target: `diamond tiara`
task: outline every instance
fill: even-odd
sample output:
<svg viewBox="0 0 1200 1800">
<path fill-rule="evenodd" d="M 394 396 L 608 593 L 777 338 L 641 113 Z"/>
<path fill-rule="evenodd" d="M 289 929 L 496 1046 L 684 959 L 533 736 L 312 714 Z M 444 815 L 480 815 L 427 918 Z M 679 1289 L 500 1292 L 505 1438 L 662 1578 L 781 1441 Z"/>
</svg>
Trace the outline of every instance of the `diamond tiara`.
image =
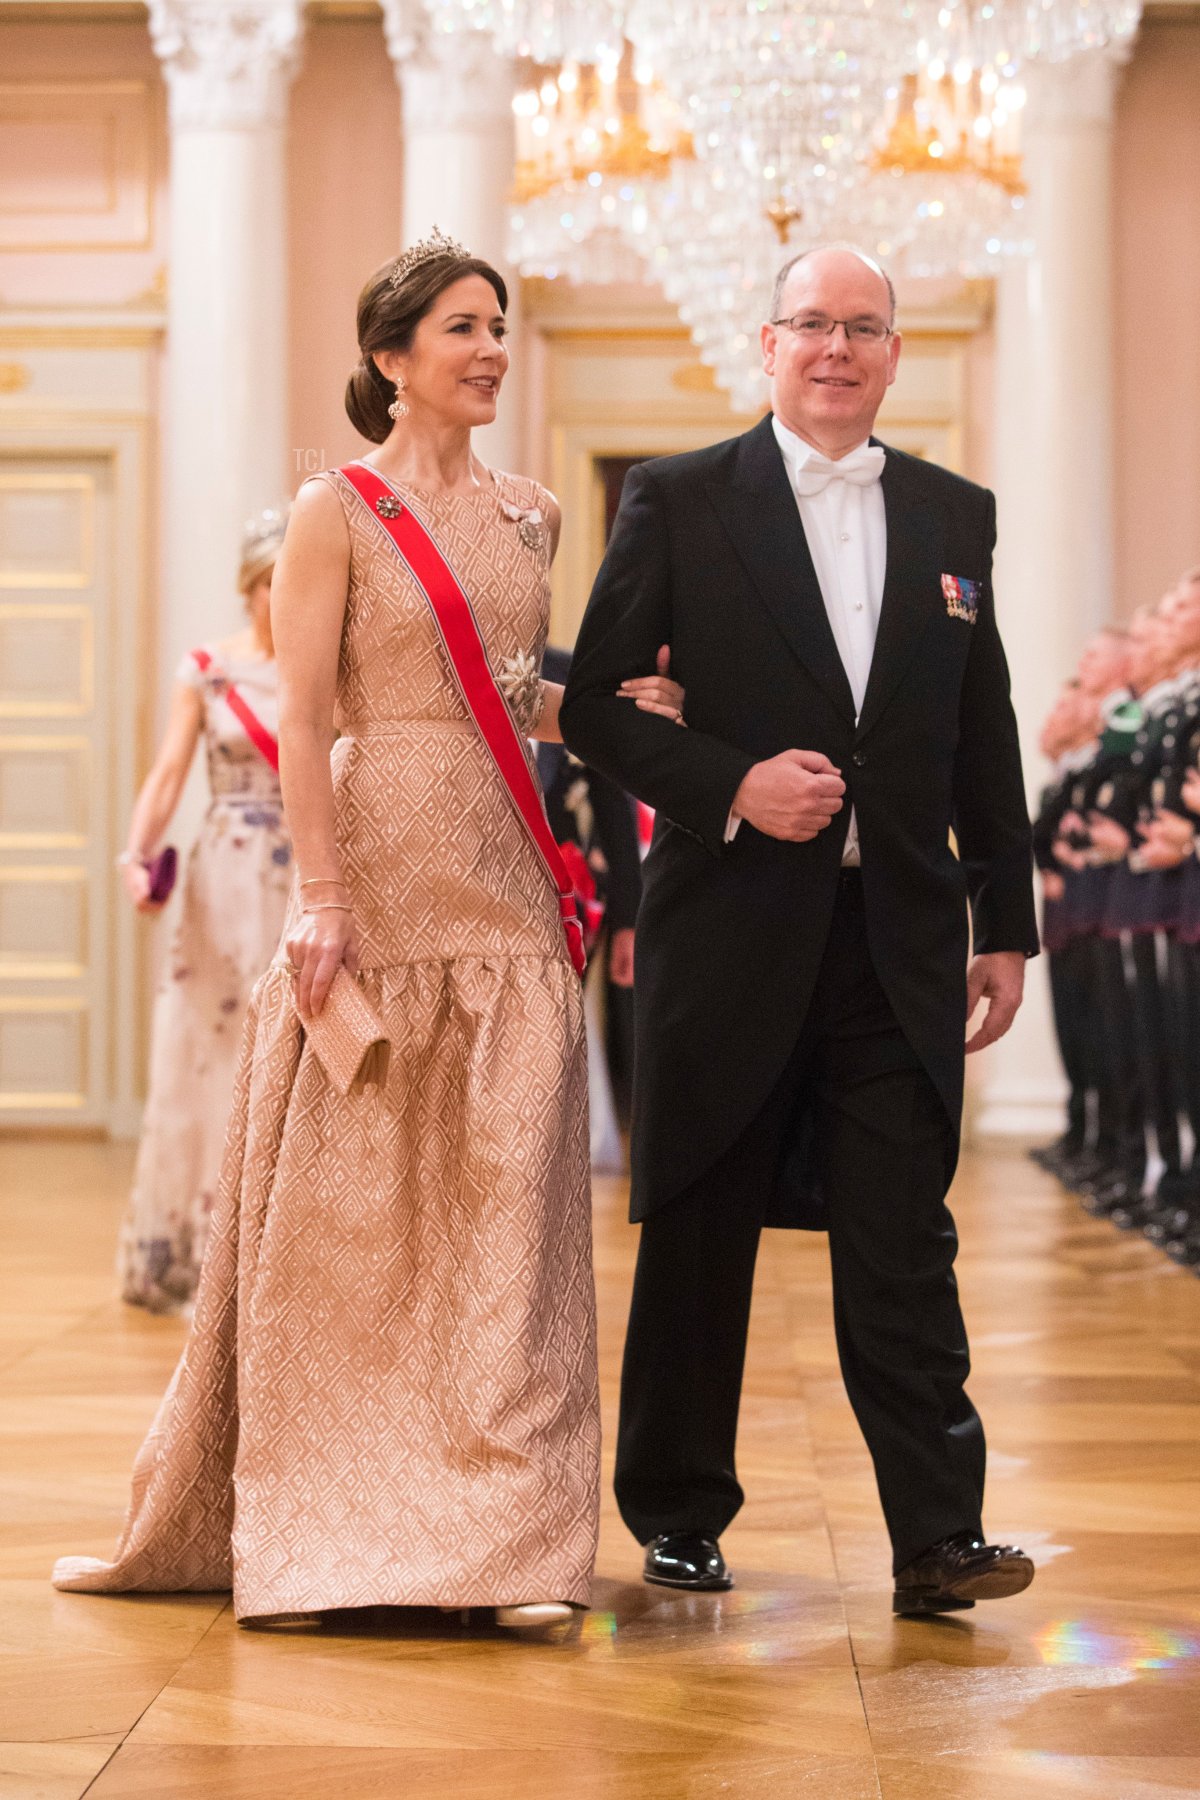
<svg viewBox="0 0 1200 1800">
<path fill-rule="evenodd" d="M 246 522 L 243 533 L 240 568 L 240 583 L 244 589 L 275 562 L 282 547 L 290 511 L 290 502 L 277 507 L 264 509 L 260 514 Z"/>
<path fill-rule="evenodd" d="M 393 287 L 397 289 L 411 271 L 425 262 L 444 257 L 467 259 L 473 255 L 468 248 L 447 235 L 435 224 L 429 237 L 420 240 L 398 257 L 391 272 L 390 280 Z"/>
</svg>

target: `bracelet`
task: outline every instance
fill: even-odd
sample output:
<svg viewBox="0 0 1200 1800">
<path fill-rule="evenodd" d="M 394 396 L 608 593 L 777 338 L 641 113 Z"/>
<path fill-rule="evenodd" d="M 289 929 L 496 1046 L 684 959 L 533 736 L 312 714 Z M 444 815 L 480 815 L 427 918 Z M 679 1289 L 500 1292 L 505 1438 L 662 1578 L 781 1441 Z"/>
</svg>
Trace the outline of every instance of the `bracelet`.
<svg viewBox="0 0 1200 1800">
<path fill-rule="evenodd" d="M 352 912 L 353 908 L 350 904 L 338 902 L 326 902 L 303 906 L 302 911 L 306 914 L 312 914 L 324 910 L 341 910 Z"/>
<path fill-rule="evenodd" d="M 313 885 L 336 885 L 344 887 L 348 885 L 339 877 L 316 877 L 303 880 L 299 883 L 300 890 Z"/>
</svg>

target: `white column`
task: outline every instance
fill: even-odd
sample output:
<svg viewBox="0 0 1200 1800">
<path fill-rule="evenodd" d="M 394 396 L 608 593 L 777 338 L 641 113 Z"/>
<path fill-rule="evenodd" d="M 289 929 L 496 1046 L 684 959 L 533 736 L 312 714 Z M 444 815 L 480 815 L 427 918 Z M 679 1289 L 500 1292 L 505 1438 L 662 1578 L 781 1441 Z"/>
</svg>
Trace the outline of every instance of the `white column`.
<svg viewBox="0 0 1200 1800">
<path fill-rule="evenodd" d="M 520 473 L 524 466 L 519 275 L 507 264 L 507 205 L 514 173 L 513 64 L 496 54 L 488 33 L 432 34 L 410 0 L 383 0 L 385 29 L 402 96 L 403 166 L 401 242 L 406 245 L 427 234 L 435 223 L 503 273 L 509 290 L 510 365 L 495 424 L 477 434 L 480 453 L 491 464 Z"/>
<path fill-rule="evenodd" d="M 1112 115 L 1120 63 L 1109 53 L 1097 51 L 1062 66 L 1028 70 L 1023 139 L 1035 253 L 1009 269 L 997 283 L 995 409 L 995 477 L 999 526 L 995 571 L 998 613 L 1010 663 L 1030 801 L 1046 777 L 1036 737 L 1056 691 L 1073 668 L 1085 638 L 1113 614 Z M 1054 1043 L 1044 962 L 1030 969 L 1026 1003 L 1010 1035 L 988 1053 L 978 1073 L 976 1126 L 979 1131 L 1050 1136 L 1061 1126 L 1065 1087 Z"/>
<path fill-rule="evenodd" d="M 150 32 L 169 84 L 171 138 L 169 285 L 164 460 L 162 662 L 165 677 L 189 644 L 229 631 L 242 618 L 236 580 L 242 527 L 247 517 L 290 491 L 287 463 L 287 297 L 284 135 L 287 84 L 303 30 L 300 0 L 150 0 Z"/>
</svg>

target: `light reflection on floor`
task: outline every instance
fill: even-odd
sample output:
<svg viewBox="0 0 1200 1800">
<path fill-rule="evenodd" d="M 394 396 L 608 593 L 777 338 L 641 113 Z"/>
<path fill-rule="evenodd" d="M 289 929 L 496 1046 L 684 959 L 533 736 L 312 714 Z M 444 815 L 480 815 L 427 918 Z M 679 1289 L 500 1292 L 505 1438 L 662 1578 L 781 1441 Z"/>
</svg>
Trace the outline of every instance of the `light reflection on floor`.
<svg viewBox="0 0 1200 1800">
<path fill-rule="evenodd" d="M 695 1624 L 697 1601 L 701 1609 L 706 1636 L 726 1639 L 724 1653 L 747 1664 L 762 1664 L 792 1659 L 796 1651 L 788 1633 L 779 1631 L 779 1614 L 789 1609 L 789 1595 L 767 1591 L 746 1589 L 716 1596 L 694 1596 L 661 1591 L 662 1612 L 656 1618 L 667 1643 L 674 1623 L 679 1627 Z M 633 1619 L 620 1620 L 615 1610 L 594 1608 L 585 1615 L 580 1626 L 579 1641 L 589 1652 L 615 1652 L 623 1631 L 629 1632 Z"/>
<path fill-rule="evenodd" d="M 1200 1656 L 1200 1636 L 1154 1627 L 1138 1632 L 1116 1634 L 1092 1628 L 1082 1619 L 1052 1620 L 1036 1634 L 1035 1642 L 1044 1663 L 1050 1665 L 1111 1666 L 1137 1670 L 1164 1669 Z"/>
</svg>

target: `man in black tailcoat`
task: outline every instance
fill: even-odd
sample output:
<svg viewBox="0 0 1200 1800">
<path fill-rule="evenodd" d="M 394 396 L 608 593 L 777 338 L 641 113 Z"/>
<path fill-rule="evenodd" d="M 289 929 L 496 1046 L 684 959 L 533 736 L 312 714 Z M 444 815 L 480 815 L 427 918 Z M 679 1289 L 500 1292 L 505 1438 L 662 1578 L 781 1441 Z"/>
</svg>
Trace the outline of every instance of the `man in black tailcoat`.
<svg viewBox="0 0 1200 1800">
<path fill-rule="evenodd" d="M 804 254 L 781 271 L 762 338 L 774 412 L 741 438 L 633 468 L 580 635 L 561 714 L 568 747 L 658 811 L 637 933 L 637 1030 L 632 1213 L 643 1227 L 624 1366 L 616 1484 L 622 1516 L 646 1549 L 646 1579 L 689 1589 L 730 1585 L 717 1537 L 742 1504 L 733 1454 L 755 1255 L 763 1225 L 821 1223 L 829 1230 L 839 1353 L 846 1387 L 870 1449 L 893 1546 L 897 1612 L 947 1611 L 1022 1589 L 1033 1576 L 1028 1556 L 983 1540 L 984 1431 L 964 1388 L 969 1357 L 953 1271 L 957 1239 L 945 1199 L 958 1154 L 966 1018 L 983 998 L 989 1007 L 968 1048 L 982 1048 L 1006 1031 L 1020 1003 L 1025 958 L 1037 952 L 1030 842 L 1015 725 L 990 586 L 995 506 L 990 492 L 869 438 L 900 353 L 890 280 L 861 252 L 834 247 Z M 652 670 L 662 643 L 687 694 L 686 729 L 635 708 L 618 690 L 629 668 Z M 968 972 L 968 899 L 976 952 Z"/>
</svg>

